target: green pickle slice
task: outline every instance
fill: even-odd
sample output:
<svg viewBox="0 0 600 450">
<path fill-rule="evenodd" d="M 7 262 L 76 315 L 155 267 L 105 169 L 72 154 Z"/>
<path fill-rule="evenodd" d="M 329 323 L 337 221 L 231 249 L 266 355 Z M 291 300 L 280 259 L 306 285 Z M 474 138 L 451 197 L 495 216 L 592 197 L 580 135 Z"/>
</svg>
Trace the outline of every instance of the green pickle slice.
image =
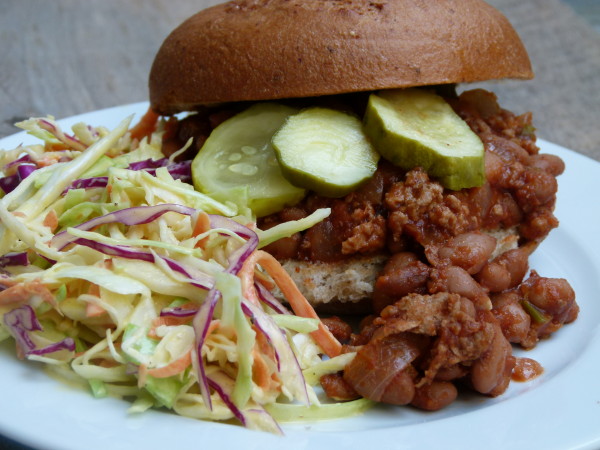
<svg viewBox="0 0 600 450">
<path fill-rule="evenodd" d="M 481 140 L 443 98 L 427 90 L 412 88 L 408 89 L 384 91 L 370 95 L 364 121 L 365 132 L 379 153 L 392 163 L 407 170 L 420 166 L 449 189 L 458 190 L 482 185 L 485 181 L 484 154 L 484 146 Z"/>
<path fill-rule="evenodd" d="M 336 110 L 318 107 L 312 107 L 290 116 L 280 130 L 274 135 L 272 143 L 284 176 L 294 184 L 316 192 L 321 195 L 329 197 L 341 197 L 351 192 L 372 176 L 376 169 L 379 155 L 373 148 L 364 134 L 361 121 L 355 116 Z"/>
<path fill-rule="evenodd" d="M 278 164 L 271 142 L 272 136 L 282 125 L 289 116 L 298 112 L 295 108 L 273 103 L 259 103 L 225 121 L 214 129 L 192 162 L 192 176 L 194 187 L 203 193 L 219 195 L 219 197 L 238 196 L 243 189 L 247 195 L 249 208 L 259 217 L 279 211 L 285 206 L 295 204 L 305 196 L 305 190 L 295 186 L 285 179 Z"/>
</svg>

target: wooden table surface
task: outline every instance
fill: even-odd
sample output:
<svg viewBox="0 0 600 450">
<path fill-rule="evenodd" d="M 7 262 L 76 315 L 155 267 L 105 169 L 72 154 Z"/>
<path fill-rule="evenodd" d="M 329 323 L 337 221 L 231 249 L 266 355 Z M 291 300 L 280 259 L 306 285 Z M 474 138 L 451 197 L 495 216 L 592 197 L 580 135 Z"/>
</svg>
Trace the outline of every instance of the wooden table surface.
<svg viewBox="0 0 600 450">
<path fill-rule="evenodd" d="M 50 114 L 60 118 L 75 114 L 147 99 L 147 75 L 156 51 L 167 34 L 185 18 L 200 9 L 218 2 L 214 0 L 90 0 L 83 2 L 75 0 L 3 0 L 0 18 L 0 126 L 0 137 L 16 132 L 12 123 L 27 117 Z M 485 85 L 498 94 L 502 106 L 517 113 L 531 111 L 540 137 L 580 152 L 600 161 L 600 33 L 565 3 L 558 0 L 489 0 L 492 4 L 504 12 L 514 24 L 529 51 L 536 75 L 533 81 L 504 81 Z"/>
<path fill-rule="evenodd" d="M 2 0 L 0 22 L 0 138 L 16 131 L 12 124 L 27 117 L 51 114 L 59 118 L 112 106 L 147 100 L 147 75 L 156 51 L 167 34 L 184 19 L 198 10 L 218 2 L 214 0 L 53 0 Z M 600 160 L 600 33 L 581 15 L 559 0 L 488 0 L 510 18 L 529 51 L 536 75 L 533 81 L 506 81 L 484 85 L 497 93 L 502 106 L 517 113 L 533 111 L 538 136 Z M 0 437 L 0 448 L 25 448 L 13 443 L 8 443 Z"/>
</svg>

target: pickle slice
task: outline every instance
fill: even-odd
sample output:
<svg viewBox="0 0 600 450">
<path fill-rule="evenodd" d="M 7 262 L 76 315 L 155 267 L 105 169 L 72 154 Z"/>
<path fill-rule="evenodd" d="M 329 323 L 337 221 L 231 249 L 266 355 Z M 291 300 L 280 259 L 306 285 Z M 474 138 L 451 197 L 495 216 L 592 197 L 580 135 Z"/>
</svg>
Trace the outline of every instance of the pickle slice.
<svg viewBox="0 0 600 450">
<path fill-rule="evenodd" d="M 482 185 L 485 181 L 484 160 L 484 146 L 480 139 L 442 97 L 426 90 L 412 88 L 410 89 L 383 91 L 370 96 L 364 120 L 365 132 L 379 153 L 392 163 L 407 170 L 420 166 L 449 189 L 458 190 Z"/>
<path fill-rule="evenodd" d="M 372 176 L 376 169 L 379 155 L 373 148 L 364 134 L 361 121 L 354 116 L 333 109 L 314 107 L 304 110 L 288 118 L 280 130 L 274 135 L 272 143 L 284 176 L 295 185 L 314 191 L 321 195 L 331 197 L 341 197 L 351 192 Z"/>
<path fill-rule="evenodd" d="M 221 199 L 229 193 L 233 196 L 239 196 L 240 188 L 245 188 L 249 207 L 258 217 L 276 212 L 286 206 L 295 204 L 305 196 L 305 190 L 294 186 L 284 178 L 271 145 L 272 136 L 282 125 L 289 116 L 296 113 L 297 109 L 274 103 L 264 103 L 255 105 L 225 121 L 214 129 L 192 162 L 192 178 L 195 189 L 208 194 L 218 194 Z"/>
</svg>

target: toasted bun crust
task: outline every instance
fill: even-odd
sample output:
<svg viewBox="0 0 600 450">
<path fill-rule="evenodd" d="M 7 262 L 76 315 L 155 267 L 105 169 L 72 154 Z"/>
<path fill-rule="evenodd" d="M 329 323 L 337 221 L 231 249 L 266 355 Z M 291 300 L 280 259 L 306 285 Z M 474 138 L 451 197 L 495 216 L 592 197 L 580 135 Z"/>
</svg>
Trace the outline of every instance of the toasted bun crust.
<svg viewBox="0 0 600 450">
<path fill-rule="evenodd" d="M 497 10 L 480 0 L 383 0 L 373 1 L 351 0 L 237 0 L 206 9 L 189 18 L 169 35 L 158 52 L 150 72 L 149 85 L 151 106 L 158 113 L 169 114 L 196 109 L 200 105 L 238 101 L 249 101 L 316 96 L 394 88 L 509 78 L 527 79 L 533 76 L 529 59 L 523 44 L 506 18 Z"/>
</svg>

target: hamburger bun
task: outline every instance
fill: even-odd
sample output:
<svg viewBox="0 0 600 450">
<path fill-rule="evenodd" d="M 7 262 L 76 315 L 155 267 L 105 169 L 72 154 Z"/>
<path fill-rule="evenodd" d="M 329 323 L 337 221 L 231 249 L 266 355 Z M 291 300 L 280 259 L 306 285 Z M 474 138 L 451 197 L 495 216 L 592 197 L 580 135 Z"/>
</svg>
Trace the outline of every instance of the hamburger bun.
<svg viewBox="0 0 600 450">
<path fill-rule="evenodd" d="M 384 0 L 374 1 L 344 0 L 236 0 L 203 10 L 185 21 L 166 38 L 155 59 L 149 77 L 150 100 L 153 111 L 165 115 L 194 110 L 200 106 L 218 103 L 318 96 L 393 88 L 471 82 L 505 78 L 530 79 L 533 75 L 528 55 L 518 35 L 503 14 L 481 0 Z"/>
</svg>

